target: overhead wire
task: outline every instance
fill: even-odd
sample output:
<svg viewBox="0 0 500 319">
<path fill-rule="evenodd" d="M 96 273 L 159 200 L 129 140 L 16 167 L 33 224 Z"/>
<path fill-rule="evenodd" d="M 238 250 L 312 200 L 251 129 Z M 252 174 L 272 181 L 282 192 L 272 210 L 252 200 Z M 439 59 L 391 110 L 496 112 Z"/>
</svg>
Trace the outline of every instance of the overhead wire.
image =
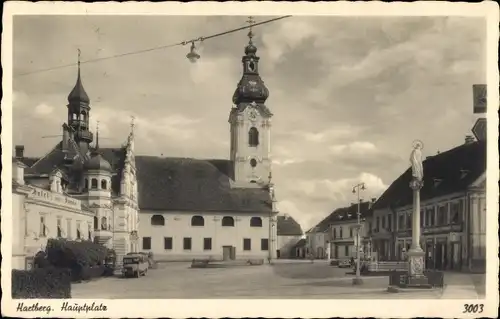
<svg viewBox="0 0 500 319">
<path fill-rule="evenodd" d="M 145 53 L 153 51 L 165 49 L 177 46 L 183 46 L 187 44 L 198 42 L 202 42 L 206 40 L 236 32 L 246 29 L 280 20 L 291 17 L 291 15 L 287 15 L 255 23 L 249 24 L 249 25 L 215 34 L 207 36 L 204 36 L 181 42 L 165 45 L 155 47 L 146 49 L 118 54 L 106 57 L 97 58 L 88 60 L 80 61 L 80 64 L 100 62 L 100 61 Z M 15 74 L 14 73 L 13 77 L 20 77 L 28 75 L 50 71 L 73 66 L 77 65 L 77 63 L 71 63 L 67 64 L 23 73 Z"/>
</svg>

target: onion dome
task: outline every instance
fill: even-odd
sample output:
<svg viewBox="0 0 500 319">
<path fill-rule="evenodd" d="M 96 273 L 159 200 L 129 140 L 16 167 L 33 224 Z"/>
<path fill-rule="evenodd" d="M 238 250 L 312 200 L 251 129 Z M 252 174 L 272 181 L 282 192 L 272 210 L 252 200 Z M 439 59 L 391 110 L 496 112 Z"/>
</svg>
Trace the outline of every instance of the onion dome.
<svg viewBox="0 0 500 319">
<path fill-rule="evenodd" d="M 95 170 L 106 171 L 111 172 L 112 170 L 110 163 L 99 153 L 97 151 L 93 151 L 90 160 L 87 161 L 84 165 L 84 169 L 87 170 Z"/>
<path fill-rule="evenodd" d="M 265 102 L 269 96 L 269 91 L 262 80 L 258 72 L 258 65 L 260 58 L 256 56 L 257 48 L 250 39 L 249 43 L 245 48 L 245 54 L 242 58 L 243 70 L 243 75 L 237 86 L 237 87 L 233 95 L 233 103 L 235 104 L 256 102 L 261 104 Z"/>
<path fill-rule="evenodd" d="M 74 87 L 70 93 L 68 97 L 68 101 L 71 102 L 81 102 L 89 104 L 90 100 L 82 84 L 80 73 L 80 61 L 78 61 L 78 70 L 77 81 Z"/>
</svg>

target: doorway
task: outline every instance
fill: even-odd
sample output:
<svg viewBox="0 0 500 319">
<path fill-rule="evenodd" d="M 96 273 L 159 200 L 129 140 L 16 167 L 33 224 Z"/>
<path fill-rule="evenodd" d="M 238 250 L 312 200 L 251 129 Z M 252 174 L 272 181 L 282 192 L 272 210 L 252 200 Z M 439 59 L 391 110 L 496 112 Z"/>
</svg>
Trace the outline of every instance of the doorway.
<svg viewBox="0 0 500 319">
<path fill-rule="evenodd" d="M 232 246 L 223 246 L 223 260 L 226 261 L 230 260 L 231 258 Z"/>
<path fill-rule="evenodd" d="M 459 242 L 455 242 L 451 244 L 451 261 L 450 268 L 453 270 L 460 270 L 461 268 L 461 245 Z"/>
</svg>

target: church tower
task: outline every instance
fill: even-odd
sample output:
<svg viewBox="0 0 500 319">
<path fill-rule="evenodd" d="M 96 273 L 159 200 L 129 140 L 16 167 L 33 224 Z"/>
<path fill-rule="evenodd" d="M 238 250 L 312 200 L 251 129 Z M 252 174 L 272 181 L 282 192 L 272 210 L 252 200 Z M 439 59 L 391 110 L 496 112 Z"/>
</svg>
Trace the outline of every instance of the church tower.
<svg viewBox="0 0 500 319">
<path fill-rule="evenodd" d="M 89 145 L 93 139 L 93 135 L 90 131 L 89 122 L 90 100 L 82 84 L 80 73 L 80 50 L 78 50 L 78 71 L 76 84 L 68 96 L 68 124 L 69 128 L 72 132 L 73 138 L 78 145 L 82 153 L 85 154 L 89 151 Z"/>
<path fill-rule="evenodd" d="M 230 148 L 230 158 L 233 164 L 235 186 L 247 187 L 249 182 L 259 184 L 266 183 L 271 170 L 270 130 L 272 114 L 265 104 L 269 96 L 269 92 L 259 74 L 259 58 L 256 54 L 257 49 L 252 40 L 254 35 L 250 26 L 248 45 L 245 48 L 245 54 L 242 58 L 243 75 L 237 86 L 233 96 L 234 106 L 231 110 L 229 118 L 231 143 Z M 248 22 L 252 25 L 254 21 L 250 18 Z"/>
</svg>

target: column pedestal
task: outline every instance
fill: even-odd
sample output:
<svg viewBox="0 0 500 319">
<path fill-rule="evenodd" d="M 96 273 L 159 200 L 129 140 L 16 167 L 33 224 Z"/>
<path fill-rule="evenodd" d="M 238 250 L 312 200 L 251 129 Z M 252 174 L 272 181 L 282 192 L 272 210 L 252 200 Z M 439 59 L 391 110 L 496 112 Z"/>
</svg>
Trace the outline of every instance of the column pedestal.
<svg viewBox="0 0 500 319">
<path fill-rule="evenodd" d="M 418 288 L 429 288 L 431 287 L 428 282 L 428 278 L 424 275 L 425 262 L 424 257 L 425 259 L 425 253 L 422 249 L 418 248 L 412 248 L 407 252 L 408 260 L 408 272 L 407 287 Z"/>
</svg>

